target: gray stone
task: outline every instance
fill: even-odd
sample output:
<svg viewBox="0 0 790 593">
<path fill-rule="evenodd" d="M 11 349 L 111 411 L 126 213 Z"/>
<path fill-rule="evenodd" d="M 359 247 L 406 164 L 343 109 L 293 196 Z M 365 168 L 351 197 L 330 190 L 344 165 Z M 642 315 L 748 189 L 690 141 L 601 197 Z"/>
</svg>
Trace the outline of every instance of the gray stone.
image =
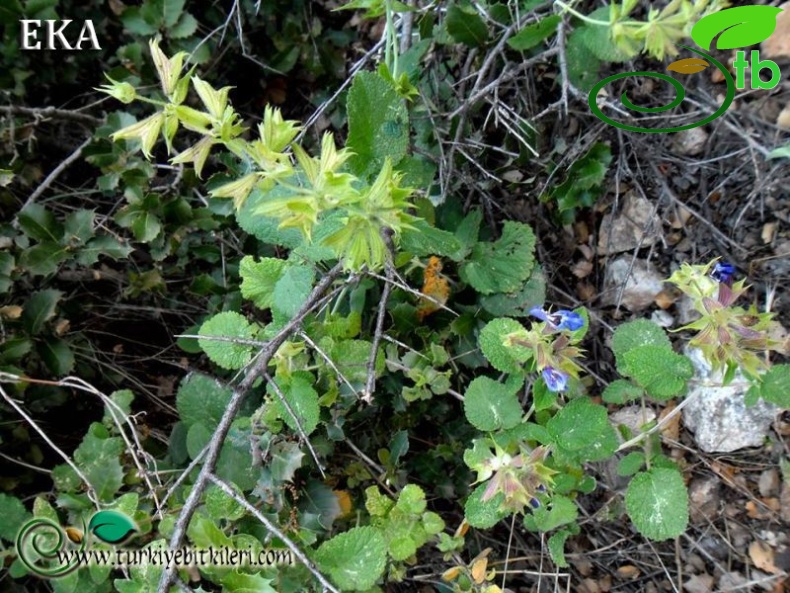
<svg viewBox="0 0 790 593">
<path fill-rule="evenodd" d="M 693 432 L 696 444 L 705 452 L 731 452 L 744 448 L 762 445 L 779 410 L 777 406 L 760 400 L 755 405 L 747 407 L 744 402 L 744 394 L 751 384 L 738 372 L 732 382 L 726 387 L 721 386 L 723 372 L 714 372 L 700 350 L 693 348 L 686 348 L 686 354 L 692 361 L 695 371 L 687 397 L 690 401 L 683 408 L 683 420 L 686 427 Z"/>
<path fill-rule="evenodd" d="M 635 260 L 630 274 L 628 274 L 632 259 L 630 256 L 624 256 L 608 263 L 606 267 L 604 284 L 606 289 L 601 299 L 604 305 L 616 304 L 621 287 L 625 284 L 622 295 L 621 304 L 632 311 L 640 311 L 650 306 L 663 288 L 664 276 L 656 271 L 650 263 L 644 260 Z"/>
<path fill-rule="evenodd" d="M 631 191 L 625 195 L 621 212 L 619 215 L 612 213 L 605 215 L 602 220 L 599 231 L 598 254 L 612 254 L 652 245 L 658 240 L 661 227 L 661 221 L 652 203 Z"/>
</svg>

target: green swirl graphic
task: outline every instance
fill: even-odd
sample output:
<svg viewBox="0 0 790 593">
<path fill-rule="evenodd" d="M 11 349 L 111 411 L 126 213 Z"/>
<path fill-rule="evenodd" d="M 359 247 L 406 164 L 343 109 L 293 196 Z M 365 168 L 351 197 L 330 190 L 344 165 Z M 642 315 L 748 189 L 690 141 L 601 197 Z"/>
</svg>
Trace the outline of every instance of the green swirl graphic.
<svg viewBox="0 0 790 593">
<path fill-rule="evenodd" d="M 44 518 L 38 518 L 30 521 L 20 530 L 16 540 L 16 548 L 17 556 L 27 569 L 36 575 L 49 578 L 55 578 L 65 576 L 77 569 L 79 565 L 78 561 L 73 555 L 65 564 L 58 556 L 58 552 L 63 552 L 67 544 L 67 538 L 62 528 L 52 520 Z M 86 544 L 84 538 L 77 551 L 84 551 Z"/>
<path fill-rule="evenodd" d="M 615 74 L 600 81 L 591 90 L 588 96 L 588 103 L 594 115 L 603 121 L 618 128 L 633 132 L 656 133 L 667 133 L 683 131 L 704 125 L 724 114 L 734 100 L 736 88 L 732 77 L 726 67 L 710 55 L 702 51 L 684 45 L 680 46 L 710 60 L 723 75 L 727 86 L 727 91 L 724 102 L 715 112 L 699 122 L 695 122 L 681 126 L 666 128 L 645 128 L 626 124 L 615 120 L 604 114 L 598 106 L 596 98 L 600 90 L 610 83 L 620 79 L 635 76 L 643 76 L 655 78 L 668 82 L 675 88 L 676 96 L 672 102 L 664 106 L 651 108 L 640 107 L 632 103 L 625 92 L 621 95 L 621 103 L 628 109 L 643 113 L 658 113 L 672 109 L 680 104 L 685 97 L 685 90 L 679 81 L 666 74 L 651 72 L 631 72 Z"/>
</svg>

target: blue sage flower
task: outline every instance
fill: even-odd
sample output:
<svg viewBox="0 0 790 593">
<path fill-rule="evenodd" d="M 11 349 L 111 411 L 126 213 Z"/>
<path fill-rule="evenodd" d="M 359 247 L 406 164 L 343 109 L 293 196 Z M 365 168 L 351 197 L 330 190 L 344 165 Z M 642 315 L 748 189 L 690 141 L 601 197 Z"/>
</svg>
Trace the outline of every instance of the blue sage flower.
<svg viewBox="0 0 790 593">
<path fill-rule="evenodd" d="M 537 305 L 530 309 L 530 314 L 539 319 L 548 323 L 554 330 L 560 330 L 575 331 L 583 327 L 584 323 L 583 317 L 574 311 L 566 310 L 559 310 L 553 313 L 549 313 Z"/>
<path fill-rule="evenodd" d="M 536 509 L 540 507 L 541 505 L 539 500 L 538 499 L 533 497 L 530 501 L 530 506 L 534 509 Z"/>
<path fill-rule="evenodd" d="M 561 392 L 566 389 L 568 380 L 568 375 L 561 371 L 552 367 L 545 367 L 542 371 L 542 376 L 549 390 L 553 392 Z"/>
<path fill-rule="evenodd" d="M 725 262 L 716 262 L 710 274 L 713 279 L 720 283 L 729 285 L 732 283 L 735 272 L 735 268 L 732 264 Z"/>
</svg>

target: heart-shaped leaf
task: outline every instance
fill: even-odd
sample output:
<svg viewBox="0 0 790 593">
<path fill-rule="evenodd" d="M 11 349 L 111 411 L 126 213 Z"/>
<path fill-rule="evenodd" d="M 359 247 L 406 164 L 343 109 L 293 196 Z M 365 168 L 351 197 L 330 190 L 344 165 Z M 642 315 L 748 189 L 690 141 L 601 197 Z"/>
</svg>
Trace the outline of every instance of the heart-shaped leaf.
<svg viewBox="0 0 790 593">
<path fill-rule="evenodd" d="M 137 527 L 131 519 L 121 512 L 110 510 L 100 511 L 93 515 L 88 526 L 88 531 L 104 542 L 114 544 L 122 542 L 132 533 L 137 531 Z"/>
<path fill-rule="evenodd" d="M 691 36 L 697 45 L 709 51 L 714 38 L 721 32 L 716 44 L 717 49 L 723 50 L 743 47 L 759 43 L 770 37 L 776 27 L 776 18 L 781 9 L 776 7 L 768 6 L 742 6 L 724 10 L 708 15 L 696 23 L 692 30 Z"/>
</svg>

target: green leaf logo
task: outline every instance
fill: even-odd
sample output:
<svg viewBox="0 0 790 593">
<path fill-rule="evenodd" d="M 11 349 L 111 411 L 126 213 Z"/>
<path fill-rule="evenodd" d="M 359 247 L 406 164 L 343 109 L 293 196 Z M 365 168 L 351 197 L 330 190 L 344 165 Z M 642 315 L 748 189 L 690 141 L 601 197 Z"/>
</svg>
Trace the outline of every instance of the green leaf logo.
<svg viewBox="0 0 790 593">
<path fill-rule="evenodd" d="M 770 37 L 776 27 L 776 17 L 782 9 L 770 6 L 743 6 L 724 10 L 708 15 L 696 23 L 691 34 L 695 43 L 706 50 L 710 50 L 714 37 L 721 33 L 716 43 L 716 48 L 721 50 L 739 48 L 759 43 Z"/>
<path fill-rule="evenodd" d="M 104 542 L 112 544 L 116 544 L 121 542 L 128 538 L 132 533 L 137 531 L 137 527 L 131 519 L 121 512 L 110 510 L 100 511 L 93 515 L 88 526 L 88 531 Z"/>
</svg>

